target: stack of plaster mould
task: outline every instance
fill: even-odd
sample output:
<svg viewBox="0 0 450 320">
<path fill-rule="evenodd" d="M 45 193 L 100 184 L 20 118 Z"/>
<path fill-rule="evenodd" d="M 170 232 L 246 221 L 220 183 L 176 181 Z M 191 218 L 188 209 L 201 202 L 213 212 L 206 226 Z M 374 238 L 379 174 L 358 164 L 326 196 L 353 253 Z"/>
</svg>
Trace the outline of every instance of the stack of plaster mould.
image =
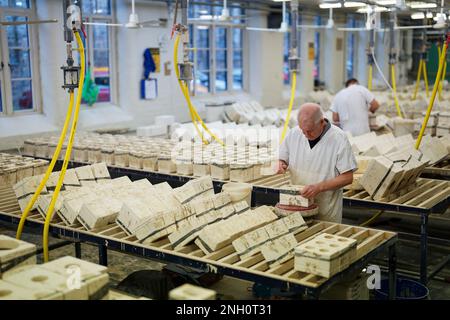
<svg viewBox="0 0 450 320">
<path fill-rule="evenodd" d="M 450 139 L 432 137 L 430 136 L 424 136 L 419 150 L 414 149 L 415 141 L 411 135 L 407 135 L 399 137 L 395 137 L 391 134 L 376 136 L 372 133 L 367 135 L 358 137 L 352 140 L 352 147 L 355 152 L 358 165 L 358 170 L 355 172 L 354 181 L 350 189 L 359 190 L 365 189 L 374 199 L 378 200 L 384 198 L 389 194 L 414 183 L 426 166 L 435 164 L 449 155 Z"/>
<path fill-rule="evenodd" d="M 24 241 L 9 237 L 4 235 L 0 235 L 0 278 L 7 272 L 11 273 L 12 272 L 19 267 L 27 265 L 32 265 L 36 264 L 36 245 L 28 243 Z"/>
<path fill-rule="evenodd" d="M 13 185 L 17 182 L 27 177 L 31 177 L 45 173 L 48 167 L 48 161 L 40 159 L 36 159 L 3 153 L 0 153 L 0 185 Z"/>
<path fill-rule="evenodd" d="M 175 117 L 171 115 L 164 115 L 155 117 L 154 125 L 138 127 L 136 131 L 138 137 L 149 137 L 160 136 L 167 137 L 169 132 L 170 132 L 171 126 L 175 124 Z"/>
<path fill-rule="evenodd" d="M 254 125 L 258 124 L 264 126 L 274 125 L 278 127 L 283 124 L 283 119 L 280 110 L 275 108 L 266 109 L 259 104 L 259 103 L 255 101 L 249 102 L 243 102 L 235 103 L 229 106 L 227 106 L 223 115 L 224 120 L 228 122 L 233 122 L 239 124 L 247 124 Z"/>
<path fill-rule="evenodd" d="M 94 189 L 107 184 L 111 179 L 105 163 L 100 163 L 92 165 L 67 170 L 64 179 L 60 194 L 55 205 L 55 211 L 67 225 L 74 224 L 76 216 L 72 219 L 68 219 L 64 213 L 66 202 L 73 197 L 77 202 L 77 196 L 83 194 L 89 194 Z M 43 175 L 23 179 L 15 184 L 13 188 L 22 211 L 24 211 L 34 193 L 43 179 Z M 45 217 L 47 211 L 55 188 L 59 177 L 60 172 L 53 172 L 46 183 L 32 209 L 33 210 L 37 209 L 41 215 Z"/>
<path fill-rule="evenodd" d="M 107 299 L 109 290 L 109 278 L 106 267 L 97 265 L 92 263 L 71 257 L 67 256 L 44 264 L 23 266 L 5 273 L 0 281 L 0 300 L 90 300 Z M 79 274 L 80 278 L 76 278 Z"/>
<path fill-rule="evenodd" d="M 88 132 L 81 132 L 75 139 L 71 160 L 79 162 L 93 163 L 106 162 L 108 166 L 128 167 L 153 171 L 157 170 L 158 155 L 170 153 L 176 142 L 167 139 L 159 138 L 130 136 L 126 135 L 120 135 L 100 134 Z M 53 153 L 49 151 L 49 146 L 48 142 L 40 142 L 40 139 L 27 139 L 24 145 L 24 154 L 34 156 L 39 153 L 41 157 L 51 157 Z M 57 137 L 50 137 L 50 139 Z"/>
<path fill-rule="evenodd" d="M 332 94 L 325 90 L 320 90 L 322 91 L 313 91 L 308 94 L 307 98 L 309 102 L 313 102 L 319 104 L 324 112 L 330 109 L 334 97 Z"/>
<path fill-rule="evenodd" d="M 450 135 L 450 111 L 443 111 L 439 113 L 438 123 L 436 129 L 436 135 L 439 136 L 446 136 Z"/>
<path fill-rule="evenodd" d="M 278 216 L 282 217 L 292 215 L 290 214 L 298 213 L 305 218 L 310 218 L 318 214 L 319 210 L 318 206 L 314 203 L 314 199 L 309 199 L 304 197 L 300 195 L 300 191 L 302 190 L 303 186 L 295 185 L 291 185 L 287 186 L 280 187 L 280 198 L 278 203 L 275 208 L 275 212 Z"/>
<path fill-rule="evenodd" d="M 287 261 L 293 257 L 293 250 L 297 244 L 297 240 L 295 239 L 295 235 L 307 229 L 307 226 L 300 212 L 296 212 L 287 216 L 269 223 L 252 231 L 246 233 L 233 241 L 232 244 L 241 260 L 252 256 L 261 253 L 267 263 L 272 267 Z"/>
<path fill-rule="evenodd" d="M 421 153 L 412 149 L 411 152 L 400 151 L 376 157 L 369 161 L 365 173 L 359 178 L 358 182 L 374 200 L 380 200 L 387 197 L 391 194 L 414 183 L 427 165 L 428 165 L 429 161 L 424 161 L 423 156 Z"/>
<path fill-rule="evenodd" d="M 346 269 L 356 258 L 357 240 L 325 233 L 324 233 L 317 236 L 312 239 L 302 243 L 295 248 L 294 268 L 296 271 L 308 273 L 327 278 L 329 278 L 338 273 Z"/>
</svg>

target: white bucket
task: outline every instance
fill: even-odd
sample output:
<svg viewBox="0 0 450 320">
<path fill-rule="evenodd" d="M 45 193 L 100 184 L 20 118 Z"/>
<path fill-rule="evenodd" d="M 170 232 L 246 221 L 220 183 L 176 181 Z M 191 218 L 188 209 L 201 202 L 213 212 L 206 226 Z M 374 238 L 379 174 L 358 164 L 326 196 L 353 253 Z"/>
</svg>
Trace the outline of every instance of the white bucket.
<svg viewBox="0 0 450 320">
<path fill-rule="evenodd" d="M 251 207 L 252 186 L 251 184 L 234 182 L 229 182 L 231 183 L 227 183 L 222 186 L 222 192 L 225 192 L 229 194 L 232 201 L 233 202 L 237 202 L 245 200 L 248 204 Z"/>
</svg>

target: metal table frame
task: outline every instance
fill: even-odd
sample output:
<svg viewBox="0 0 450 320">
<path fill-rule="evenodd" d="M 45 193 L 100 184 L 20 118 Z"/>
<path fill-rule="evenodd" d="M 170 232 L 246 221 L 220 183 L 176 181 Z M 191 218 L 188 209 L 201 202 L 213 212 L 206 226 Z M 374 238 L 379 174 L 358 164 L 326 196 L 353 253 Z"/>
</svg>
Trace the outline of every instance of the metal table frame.
<svg viewBox="0 0 450 320">
<path fill-rule="evenodd" d="M 447 265 L 450 261 L 450 255 L 446 257 L 428 274 L 428 218 L 431 213 L 446 211 L 450 204 L 450 197 L 429 209 L 398 204 L 391 204 L 344 197 L 343 203 L 344 207 L 355 207 L 365 209 L 374 209 L 404 213 L 410 213 L 420 215 L 421 220 L 420 235 L 420 282 L 425 285 Z M 154 172 L 128 168 L 108 166 L 111 177 L 129 176 L 131 180 L 147 178 L 152 183 L 168 182 L 173 187 L 177 187 L 196 177 L 167 174 L 159 172 Z M 260 186 L 253 186 L 252 197 L 252 206 L 259 205 L 275 205 L 279 199 L 279 190 L 273 188 Z M 219 181 L 213 181 L 215 192 L 220 192 L 222 185 L 227 182 Z M 90 164 L 71 161 L 69 165 L 73 168 Z M 62 160 L 58 160 L 58 165 L 62 164 Z"/>
<path fill-rule="evenodd" d="M 396 245 L 398 240 L 397 236 L 387 240 L 382 244 L 357 261 L 352 264 L 345 270 L 337 274 L 318 287 L 314 288 L 267 277 L 248 272 L 207 263 L 193 259 L 182 257 L 175 254 L 169 254 L 141 245 L 135 245 L 106 237 L 102 237 L 83 231 L 70 230 L 51 225 L 49 231 L 52 236 L 72 241 L 75 245 L 76 256 L 81 258 L 81 242 L 98 246 L 99 254 L 99 264 L 107 266 L 108 262 L 108 249 L 126 253 L 148 259 L 160 261 L 166 263 L 170 262 L 202 269 L 208 271 L 263 284 L 272 287 L 283 288 L 301 294 L 310 299 L 318 299 L 321 293 L 354 272 L 363 268 L 368 265 L 369 261 L 386 249 L 388 250 L 389 268 L 388 267 L 389 291 L 389 299 L 393 299 L 396 291 L 396 276 L 397 260 Z M 16 227 L 19 222 L 20 218 L 12 215 L 0 212 L 0 221 Z M 43 230 L 43 224 L 35 221 L 28 220 L 24 226 Z"/>
</svg>

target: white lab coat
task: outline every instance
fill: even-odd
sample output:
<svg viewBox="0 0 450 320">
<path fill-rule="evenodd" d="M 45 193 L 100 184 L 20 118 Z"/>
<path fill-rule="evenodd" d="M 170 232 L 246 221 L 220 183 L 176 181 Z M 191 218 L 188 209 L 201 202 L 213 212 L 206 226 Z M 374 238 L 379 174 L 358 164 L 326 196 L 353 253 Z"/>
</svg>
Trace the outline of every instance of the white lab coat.
<svg viewBox="0 0 450 320">
<path fill-rule="evenodd" d="M 285 161 L 289 164 L 288 168 L 291 174 L 291 180 L 292 184 L 301 185 L 308 185 L 317 183 L 334 178 L 343 173 L 357 170 L 357 163 L 352 151 L 351 146 L 345 133 L 339 128 L 332 124 L 330 129 L 325 133 L 317 144 L 311 150 L 308 140 L 301 131 L 299 127 L 292 128 L 287 135 L 280 148 L 280 159 Z M 334 222 L 341 223 L 342 219 L 343 195 L 342 189 L 323 192 L 317 196 L 315 200 L 319 207 L 319 219 Z"/>
<path fill-rule="evenodd" d="M 366 88 L 360 85 L 355 84 L 349 86 L 349 87 L 341 90 L 334 98 L 330 110 L 339 114 L 339 119 L 341 127 L 343 131 L 350 132 L 354 136 L 358 136 L 370 132 L 369 121 L 369 112 L 370 104 L 374 99 L 374 95 Z"/>
</svg>

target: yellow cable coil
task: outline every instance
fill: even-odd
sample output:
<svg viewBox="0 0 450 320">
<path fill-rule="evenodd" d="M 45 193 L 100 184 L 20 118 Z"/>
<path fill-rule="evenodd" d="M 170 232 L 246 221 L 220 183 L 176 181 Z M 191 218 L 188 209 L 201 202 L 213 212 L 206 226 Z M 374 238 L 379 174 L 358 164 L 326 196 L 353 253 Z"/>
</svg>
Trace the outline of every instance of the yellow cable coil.
<svg viewBox="0 0 450 320">
<path fill-rule="evenodd" d="M 428 76 L 427 72 L 426 61 L 423 61 L 422 67 L 423 71 L 422 71 L 424 78 L 426 94 L 427 97 L 429 97 L 429 87 Z"/>
<path fill-rule="evenodd" d="M 444 59 L 443 59 L 446 55 L 448 45 L 449 44 L 445 43 L 439 61 L 439 66 L 435 82 L 433 88 L 432 94 L 427 110 L 419 135 L 416 141 L 415 148 L 419 149 L 422 139 L 423 136 L 432 110 L 441 78 L 444 67 Z"/>
<path fill-rule="evenodd" d="M 420 59 L 418 69 L 416 83 L 415 89 L 413 95 L 412 100 L 415 100 L 417 96 L 418 89 L 419 87 L 421 74 L 423 69 L 422 64 L 424 63 L 423 59 Z"/>
<path fill-rule="evenodd" d="M 296 76 L 297 78 L 296 72 L 293 72 L 292 75 L 291 94 L 288 110 L 288 112 L 285 120 L 284 127 L 282 133 L 281 140 L 281 144 L 284 140 L 288 127 L 290 119 L 291 112 L 292 110 L 295 97 L 296 85 Z"/>
<path fill-rule="evenodd" d="M 26 219 L 28 216 L 31 209 L 37 200 L 48 180 L 59 157 L 59 155 L 63 145 L 70 120 L 73 108 L 74 100 L 74 95 L 72 91 L 70 94 L 70 102 L 67 110 L 66 117 L 59 139 L 57 146 L 52 157 L 52 159 L 40 184 L 30 200 L 21 216 L 19 224 L 16 233 L 16 238 L 20 239 L 22 234 Z"/>
<path fill-rule="evenodd" d="M 81 63 L 80 79 L 77 93 L 77 97 L 74 116 L 72 121 L 72 125 L 70 133 L 69 140 L 63 164 L 56 187 L 53 194 L 49 207 L 46 214 L 43 233 L 43 248 L 44 262 L 48 262 L 49 258 L 48 242 L 49 232 L 49 228 L 54 212 L 54 207 L 64 180 L 64 178 L 70 158 L 72 148 L 76 131 L 77 126 L 82 95 L 82 89 L 84 84 L 85 76 L 85 56 L 83 43 L 80 36 L 78 31 L 74 30 L 74 33 L 77 41 L 78 47 L 80 54 L 80 65 Z"/>
<path fill-rule="evenodd" d="M 397 93 L 396 85 L 395 66 L 394 64 L 391 64 L 391 71 L 392 85 L 394 96 L 394 100 L 398 115 L 401 118 L 403 118 L 401 110 L 399 104 Z"/>
<path fill-rule="evenodd" d="M 178 81 L 184 96 L 187 102 L 191 117 L 193 123 L 196 128 L 197 132 L 200 132 L 195 121 L 199 121 L 204 130 L 215 140 L 223 146 L 225 145 L 223 141 L 210 131 L 199 115 L 195 107 L 192 103 L 190 97 L 187 86 L 180 80 L 177 60 L 178 49 L 179 45 L 180 35 L 177 35 L 175 40 L 174 51 L 174 66 L 176 73 Z M 203 137 L 203 135 L 201 135 L 203 141 L 206 145 L 207 141 Z"/>
</svg>

